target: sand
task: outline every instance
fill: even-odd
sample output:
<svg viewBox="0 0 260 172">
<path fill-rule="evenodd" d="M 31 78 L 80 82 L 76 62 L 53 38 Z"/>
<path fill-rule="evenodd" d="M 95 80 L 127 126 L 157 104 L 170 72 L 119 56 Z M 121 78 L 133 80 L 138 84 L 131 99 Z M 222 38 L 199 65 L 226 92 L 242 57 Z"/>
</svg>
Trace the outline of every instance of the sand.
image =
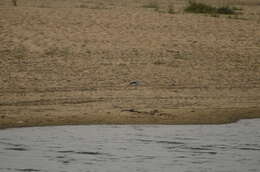
<svg viewBox="0 0 260 172">
<path fill-rule="evenodd" d="M 193 14 L 182 12 L 187 3 L 183 0 L 165 1 L 155 1 L 158 5 L 158 9 L 144 8 L 152 1 L 116 0 L 64 1 L 18 0 L 18 6 L 14 8 L 8 0 L 0 2 L 0 128 L 76 124 L 221 124 L 235 121 L 245 118 L 260 118 L 260 6 L 257 1 L 230 0 L 220 2 L 242 8 L 241 14 L 233 16 L 223 15 L 215 17 L 203 14 Z M 174 8 L 174 14 L 166 13 L 170 5 Z M 209 0 L 208 3 L 219 5 L 216 1 Z"/>
</svg>

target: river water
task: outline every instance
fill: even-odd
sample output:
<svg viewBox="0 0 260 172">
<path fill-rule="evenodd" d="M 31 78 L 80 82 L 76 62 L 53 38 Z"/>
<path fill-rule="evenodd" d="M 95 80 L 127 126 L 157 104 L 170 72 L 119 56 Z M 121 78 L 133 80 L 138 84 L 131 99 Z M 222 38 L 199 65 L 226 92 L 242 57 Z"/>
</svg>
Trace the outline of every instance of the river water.
<svg viewBox="0 0 260 172">
<path fill-rule="evenodd" d="M 102 171 L 111 172 L 131 172 L 135 171 L 146 172 L 212 172 L 260 172 L 260 119 L 252 119 L 250 120 L 243 120 L 236 123 L 223 125 L 99 125 L 77 126 L 37 127 L 0 130 L 0 172 L 63 172 L 98 172 Z"/>
</svg>

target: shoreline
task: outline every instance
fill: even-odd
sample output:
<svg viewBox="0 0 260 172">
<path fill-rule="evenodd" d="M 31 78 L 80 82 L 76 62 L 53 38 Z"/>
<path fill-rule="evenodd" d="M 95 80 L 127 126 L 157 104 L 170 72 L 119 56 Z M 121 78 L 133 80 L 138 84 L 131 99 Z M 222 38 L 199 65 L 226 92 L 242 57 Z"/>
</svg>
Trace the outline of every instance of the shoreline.
<svg viewBox="0 0 260 172">
<path fill-rule="evenodd" d="M 142 114 L 137 112 L 125 114 L 113 114 L 105 115 L 99 114 L 93 117 L 94 116 L 77 115 L 79 116 L 64 116 L 61 120 L 59 114 L 50 116 L 48 118 L 44 117 L 33 118 L 32 119 L 33 115 L 21 116 L 12 117 L 12 119 L 0 119 L 0 129 L 16 128 L 27 127 L 45 127 L 52 126 L 75 125 L 213 125 L 233 123 L 243 119 L 251 119 L 260 118 L 260 108 L 244 108 L 240 109 L 225 109 L 219 110 L 207 109 L 207 112 L 201 110 L 195 109 L 199 112 L 190 114 L 186 113 L 181 115 L 176 115 L 177 111 L 171 114 L 167 113 L 159 114 L 161 113 L 150 115 L 152 114 Z"/>
</svg>

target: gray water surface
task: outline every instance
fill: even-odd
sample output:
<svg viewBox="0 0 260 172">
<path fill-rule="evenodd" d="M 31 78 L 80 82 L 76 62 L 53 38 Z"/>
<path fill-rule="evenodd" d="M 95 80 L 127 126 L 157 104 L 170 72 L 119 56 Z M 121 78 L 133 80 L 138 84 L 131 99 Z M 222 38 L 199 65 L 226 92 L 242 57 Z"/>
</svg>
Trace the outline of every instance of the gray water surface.
<svg viewBox="0 0 260 172">
<path fill-rule="evenodd" d="M 146 172 L 206 172 L 210 171 L 219 172 L 260 172 L 260 119 L 253 119 L 251 120 L 243 120 L 236 123 L 224 125 L 100 125 L 78 126 L 38 127 L 0 130 L 0 172 L 34 172 L 38 171 L 43 172 L 93 172 L 97 171 L 118 172 L 131 172 L 135 171 Z"/>
</svg>

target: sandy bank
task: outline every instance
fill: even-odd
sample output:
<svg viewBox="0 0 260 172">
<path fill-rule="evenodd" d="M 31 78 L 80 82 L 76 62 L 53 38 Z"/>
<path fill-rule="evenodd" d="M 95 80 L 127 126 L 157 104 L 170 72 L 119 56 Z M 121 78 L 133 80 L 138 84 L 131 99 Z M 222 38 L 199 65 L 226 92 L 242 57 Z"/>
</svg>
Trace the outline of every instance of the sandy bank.
<svg viewBox="0 0 260 172">
<path fill-rule="evenodd" d="M 260 116 L 260 17 L 259 12 L 260 6 L 251 1 L 240 2 L 234 5 L 242 8 L 242 12 L 236 16 L 221 15 L 216 17 L 202 14 L 191 14 L 182 12 L 186 1 L 173 1 L 175 13 L 171 14 L 167 13 L 168 1 L 160 1 L 158 10 L 143 7 L 150 3 L 144 0 L 136 2 L 130 0 L 96 1 L 80 1 L 80 5 L 73 1 L 45 1 L 43 6 L 40 2 L 19 0 L 18 7 L 13 7 L 5 1 L 1 1 L 0 8 L 0 128 L 30 126 L 78 124 L 208 124 L 233 122 L 242 118 L 255 118 Z M 211 0 L 213 4 L 217 1 Z"/>
</svg>

